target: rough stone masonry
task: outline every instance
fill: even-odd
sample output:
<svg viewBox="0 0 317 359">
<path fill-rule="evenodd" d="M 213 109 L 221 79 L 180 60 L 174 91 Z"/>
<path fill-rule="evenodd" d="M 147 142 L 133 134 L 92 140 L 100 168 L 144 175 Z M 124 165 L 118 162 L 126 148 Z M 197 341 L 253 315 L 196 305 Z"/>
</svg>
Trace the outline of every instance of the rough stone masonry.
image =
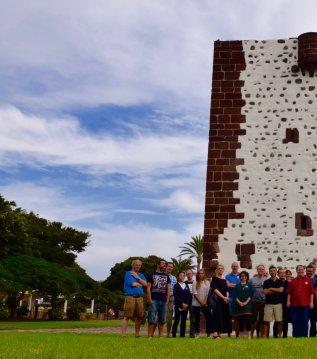
<svg viewBox="0 0 317 359">
<path fill-rule="evenodd" d="M 241 267 L 250 269 L 259 263 L 274 264 L 292 269 L 298 264 L 308 262 L 317 258 L 317 243 L 316 239 L 317 221 L 317 33 L 304 33 L 297 38 L 263 41 L 254 40 L 238 41 L 215 41 L 214 46 L 214 56 L 206 192 L 204 234 L 204 248 L 203 267 L 209 272 L 218 261 L 228 267 L 232 261 L 239 260 Z"/>
</svg>

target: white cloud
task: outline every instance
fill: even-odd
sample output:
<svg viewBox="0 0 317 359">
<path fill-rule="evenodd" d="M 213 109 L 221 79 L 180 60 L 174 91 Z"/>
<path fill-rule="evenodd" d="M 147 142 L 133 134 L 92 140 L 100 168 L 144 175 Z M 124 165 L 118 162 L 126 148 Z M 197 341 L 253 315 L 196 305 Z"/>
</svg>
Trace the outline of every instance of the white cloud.
<svg viewBox="0 0 317 359">
<path fill-rule="evenodd" d="M 0 194 L 4 196 L 6 199 L 15 201 L 18 207 L 20 207 L 28 211 L 32 211 L 37 214 L 52 221 L 60 221 L 70 226 L 72 222 L 91 219 L 97 220 L 96 219 L 102 217 L 105 219 L 109 216 L 107 210 L 99 203 L 87 202 L 86 198 L 72 198 L 64 193 L 63 189 L 51 186 L 37 184 L 30 182 L 15 181 L 7 185 L 0 185 Z"/>
<path fill-rule="evenodd" d="M 187 190 L 177 190 L 171 193 L 167 198 L 151 200 L 154 203 L 160 206 L 175 210 L 177 211 L 193 213 L 199 213 L 199 214 L 203 213 L 204 205 L 203 192 L 203 188 L 197 188 L 195 192 L 190 192 Z"/>
<path fill-rule="evenodd" d="M 154 211 L 148 210 L 130 209 L 118 209 L 114 212 L 121 213 L 135 214 L 148 215 L 158 215 L 159 213 Z"/>
<path fill-rule="evenodd" d="M 226 1 L 214 0 L 188 1 L 169 1 L 115 0 L 111 1 L 57 0 L 53 2 L 35 0 L 26 2 L 14 0 L 1 7 L 0 22 L 1 70 L 2 97 L 3 101 L 36 109 L 48 108 L 53 109 L 75 106 L 96 106 L 100 104 L 115 104 L 122 105 L 155 102 L 168 104 L 174 108 L 185 107 L 208 112 L 211 70 L 211 43 L 217 39 L 270 38 L 296 36 L 300 33 L 314 30 L 316 4 L 314 0 L 301 2 L 301 6 L 307 10 L 298 15 L 298 3 L 294 1 L 279 0 L 257 1 Z"/>
<path fill-rule="evenodd" d="M 103 279 L 109 275 L 110 268 L 117 262 L 119 262 L 131 256 L 142 256 L 155 255 L 168 259 L 175 257 L 179 254 L 179 247 L 189 240 L 192 235 L 200 234 L 202 230 L 202 224 L 198 222 L 196 223 L 191 223 L 182 231 L 178 231 L 166 228 L 164 229 L 144 224 L 136 225 L 132 223 L 125 225 L 116 226 L 109 223 L 100 229 L 92 228 L 88 230 L 92 233 L 93 239 L 89 248 L 84 252 L 79 255 L 78 259 L 80 264 L 87 269 L 88 274 L 92 275 L 97 279 Z"/>
<path fill-rule="evenodd" d="M 207 141 L 201 137 L 182 134 L 169 135 L 151 134 L 140 134 L 131 138 L 123 137 L 115 137 L 108 134 L 92 134 L 85 131 L 75 119 L 66 118 L 60 119 L 48 119 L 27 115 L 15 108 L 0 108 L 0 158 L 2 166 L 6 165 L 10 167 L 14 164 L 23 164 L 44 166 L 73 166 L 85 172 L 98 173 L 119 173 L 131 176 L 153 173 L 157 175 L 158 170 L 160 175 L 170 172 L 179 172 L 185 166 L 192 164 L 204 162 L 206 157 L 205 151 L 207 146 L 201 144 Z"/>
</svg>

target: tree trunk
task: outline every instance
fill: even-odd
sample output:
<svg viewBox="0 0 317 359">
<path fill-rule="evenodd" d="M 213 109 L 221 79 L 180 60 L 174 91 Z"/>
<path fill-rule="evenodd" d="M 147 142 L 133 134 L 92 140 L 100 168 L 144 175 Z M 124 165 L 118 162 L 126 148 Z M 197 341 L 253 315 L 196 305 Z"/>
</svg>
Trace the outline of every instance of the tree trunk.
<svg viewBox="0 0 317 359">
<path fill-rule="evenodd" d="M 199 258 L 197 258 L 197 270 L 198 272 L 201 268 L 201 259 Z"/>
<path fill-rule="evenodd" d="M 8 299 L 7 297 L 6 303 L 9 309 L 10 313 L 9 318 L 12 319 L 16 317 L 16 312 L 21 296 L 18 292 L 12 292 L 8 294 Z"/>
</svg>

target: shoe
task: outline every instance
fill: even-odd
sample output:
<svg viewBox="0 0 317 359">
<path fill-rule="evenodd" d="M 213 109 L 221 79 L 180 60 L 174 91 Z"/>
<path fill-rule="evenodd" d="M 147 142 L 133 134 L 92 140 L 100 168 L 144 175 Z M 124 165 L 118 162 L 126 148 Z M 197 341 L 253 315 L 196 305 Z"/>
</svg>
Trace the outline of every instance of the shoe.
<svg viewBox="0 0 317 359">
<path fill-rule="evenodd" d="M 196 335 L 195 333 L 195 338 L 200 338 L 200 334 L 198 332 Z"/>
</svg>

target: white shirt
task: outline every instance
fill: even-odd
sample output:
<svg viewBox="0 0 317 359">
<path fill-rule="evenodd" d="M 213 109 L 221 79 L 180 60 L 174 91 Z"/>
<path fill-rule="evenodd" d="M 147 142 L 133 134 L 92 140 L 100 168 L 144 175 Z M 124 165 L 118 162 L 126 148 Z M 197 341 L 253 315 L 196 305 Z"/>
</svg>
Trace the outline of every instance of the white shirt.
<svg viewBox="0 0 317 359">
<path fill-rule="evenodd" d="M 207 280 L 203 280 L 205 281 L 202 281 L 200 286 L 198 289 L 195 281 L 193 288 L 193 296 L 192 305 L 195 306 L 200 306 L 200 304 L 196 298 L 195 299 L 195 295 L 198 297 L 201 302 L 205 303 L 207 300 L 208 295 L 210 287 L 210 282 Z"/>
<path fill-rule="evenodd" d="M 183 283 L 179 282 L 179 284 L 183 290 L 185 289 L 186 285 L 183 281 Z"/>
</svg>

